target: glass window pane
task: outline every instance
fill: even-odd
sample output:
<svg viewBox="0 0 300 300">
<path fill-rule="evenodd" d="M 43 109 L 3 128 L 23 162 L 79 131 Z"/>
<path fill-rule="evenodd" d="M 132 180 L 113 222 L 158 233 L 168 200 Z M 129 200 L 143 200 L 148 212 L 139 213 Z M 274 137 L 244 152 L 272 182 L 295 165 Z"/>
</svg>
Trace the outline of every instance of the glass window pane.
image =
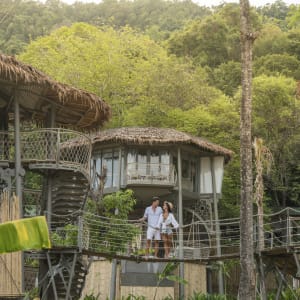
<svg viewBox="0 0 300 300">
<path fill-rule="evenodd" d="M 190 161 L 188 160 L 183 159 L 182 162 L 182 177 L 185 178 L 190 178 L 189 169 L 189 165 Z"/>
<path fill-rule="evenodd" d="M 138 163 L 137 167 L 138 171 L 138 175 L 146 176 L 147 172 L 147 151 L 139 151 L 138 154 Z"/>
<path fill-rule="evenodd" d="M 202 157 L 204 158 L 201 158 L 201 162 L 200 179 L 200 193 L 212 193 L 212 184 L 211 167 L 211 163 L 210 158 L 206 157 Z"/>
<path fill-rule="evenodd" d="M 94 179 L 93 187 L 95 190 L 99 188 L 99 179 L 97 175 L 98 173 L 100 176 L 101 172 L 101 156 L 100 158 L 99 156 L 94 159 L 93 168 L 93 172 L 95 172 L 96 173 L 92 175 Z"/>
<path fill-rule="evenodd" d="M 159 156 L 159 152 L 158 151 L 154 151 L 152 150 L 150 154 L 150 175 L 153 176 L 158 176 L 160 173 Z"/>
<path fill-rule="evenodd" d="M 162 151 L 160 155 L 161 163 L 161 174 L 164 176 L 169 176 L 170 172 L 170 156 L 168 151 L 163 151 L 163 153 Z"/>
<path fill-rule="evenodd" d="M 133 149 L 130 149 L 127 156 L 127 174 L 128 176 L 132 176 L 136 174 L 137 173 L 136 168 L 136 159 L 137 151 Z"/>
<path fill-rule="evenodd" d="M 114 153 L 113 164 L 113 186 L 116 187 L 119 185 L 119 160 L 118 153 L 116 152 Z"/>
<path fill-rule="evenodd" d="M 224 169 L 223 163 L 224 165 L 224 157 L 214 157 L 214 166 L 216 182 L 216 191 L 217 193 L 221 193 L 222 187 L 223 175 Z"/>
<path fill-rule="evenodd" d="M 106 172 L 106 177 L 105 188 L 113 186 L 112 185 L 112 153 L 105 153 L 103 156 L 103 167 L 105 167 L 107 171 Z"/>
</svg>

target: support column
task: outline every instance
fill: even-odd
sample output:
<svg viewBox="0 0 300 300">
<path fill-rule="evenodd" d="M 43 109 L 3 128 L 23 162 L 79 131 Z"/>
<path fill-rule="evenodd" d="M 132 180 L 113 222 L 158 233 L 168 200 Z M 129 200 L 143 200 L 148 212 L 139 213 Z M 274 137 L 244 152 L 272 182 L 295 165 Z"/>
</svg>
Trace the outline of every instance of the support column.
<svg viewBox="0 0 300 300">
<path fill-rule="evenodd" d="M 52 187 L 53 183 L 52 172 L 48 170 L 46 182 L 47 186 L 46 206 L 47 214 L 47 221 L 49 229 L 51 229 L 51 225 L 52 207 Z M 47 123 L 47 127 L 51 128 L 55 128 L 56 124 L 56 113 L 55 106 L 51 105 L 50 111 L 50 115 L 48 117 Z M 50 133 L 49 140 L 50 138 L 50 154 L 48 155 L 52 156 L 51 151 L 53 151 L 53 133 Z"/>
<path fill-rule="evenodd" d="M 182 167 L 181 150 L 182 149 L 178 148 L 177 159 L 178 159 L 177 163 L 178 167 L 178 211 L 179 231 L 179 259 L 183 259 L 184 258 L 183 239 L 183 214 L 182 193 Z M 184 284 L 180 282 L 179 287 L 179 297 L 180 299 L 184 299 L 185 292 L 184 289 Z M 180 261 L 179 268 L 179 276 L 184 279 L 184 263 Z"/>
<path fill-rule="evenodd" d="M 110 300 L 112 300 L 116 299 L 116 285 L 117 267 L 117 259 L 113 259 L 112 262 L 111 275 L 110 294 Z M 120 146 L 119 153 L 119 157 L 118 155 L 119 161 L 118 176 L 118 183 L 117 190 L 119 191 L 121 187 L 121 183 L 122 167 L 122 149 Z"/>
<path fill-rule="evenodd" d="M 220 234 L 220 228 L 218 212 L 218 201 L 216 189 L 216 179 L 215 174 L 214 159 L 212 156 L 210 160 L 211 168 L 212 183 L 213 195 L 214 210 L 215 224 L 215 234 L 216 238 L 217 256 L 221 257 L 222 252 L 221 254 Z M 219 262 L 218 279 L 219 294 L 224 294 L 224 288 L 223 277 L 222 266 L 223 262 Z"/>
<path fill-rule="evenodd" d="M 15 94 L 14 101 L 14 130 L 15 152 L 15 169 L 16 191 L 16 196 L 18 197 L 19 201 L 19 217 L 23 219 L 23 205 L 22 184 L 22 177 L 21 170 L 22 172 L 21 157 L 21 143 L 20 138 L 21 140 L 20 131 L 20 115 L 19 96 Z M 24 278 L 24 252 L 22 252 L 21 259 L 21 268 L 22 272 L 21 285 L 21 292 L 23 293 L 25 289 Z"/>
<path fill-rule="evenodd" d="M 113 259 L 112 262 L 111 272 L 111 276 L 110 293 L 110 300 L 114 300 L 116 299 L 115 294 L 116 296 L 116 284 L 117 268 L 117 259 Z"/>
<path fill-rule="evenodd" d="M 15 151 L 15 164 L 16 194 L 19 199 L 20 208 L 20 212 L 19 215 L 21 219 L 23 216 L 23 207 L 22 190 L 21 161 L 21 152 L 20 131 L 20 118 L 19 101 L 19 97 L 15 95 L 14 102 L 14 129 Z"/>
</svg>

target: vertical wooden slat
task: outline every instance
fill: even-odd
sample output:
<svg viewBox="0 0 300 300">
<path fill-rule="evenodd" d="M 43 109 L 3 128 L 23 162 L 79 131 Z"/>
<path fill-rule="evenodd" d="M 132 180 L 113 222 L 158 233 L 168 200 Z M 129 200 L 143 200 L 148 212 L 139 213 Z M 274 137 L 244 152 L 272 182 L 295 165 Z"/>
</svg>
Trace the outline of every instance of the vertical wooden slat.
<svg viewBox="0 0 300 300">
<path fill-rule="evenodd" d="M 17 296 L 21 294 L 21 280 L 22 276 L 21 265 L 21 252 L 13 252 L 15 253 L 1 254 L 0 257 L 0 298 L 10 296 Z M 8 191 L 3 191 L 0 197 L 0 223 L 14 220 L 19 219 L 19 199 L 15 195 L 11 198 Z"/>
</svg>

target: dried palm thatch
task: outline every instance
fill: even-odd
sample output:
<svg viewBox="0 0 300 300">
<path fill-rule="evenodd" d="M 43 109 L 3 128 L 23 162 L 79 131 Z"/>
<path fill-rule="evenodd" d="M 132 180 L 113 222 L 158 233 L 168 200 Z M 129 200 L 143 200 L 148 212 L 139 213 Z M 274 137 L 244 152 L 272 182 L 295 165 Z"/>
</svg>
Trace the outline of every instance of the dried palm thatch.
<svg viewBox="0 0 300 300">
<path fill-rule="evenodd" d="M 96 95 L 55 81 L 45 74 L 31 66 L 18 61 L 13 57 L 0 54 L 0 100 L 4 101 L 8 107 L 14 94 L 19 96 L 24 119 L 28 119 L 45 120 L 45 112 L 47 112 L 51 104 L 56 107 L 56 122 L 62 125 L 86 129 L 97 128 L 110 118 L 111 112 L 110 106 Z"/>
<path fill-rule="evenodd" d="M 210 142 L 202 138 L 193 136 L 173 129 L 148 127 L 147 128 L 137 127 L 130 127 L 126 128 L 109 129 L 98 133 L 92 136 L 92 143 L 103 143 L 101 144 L 110 143 L 127 144 L 146 145 L 191 145 L 204 152 L 209 152 L 218 155 L 224 156 L 227 163 L 233 155 L 232 151 L 221 146 Z"/>
</svg>

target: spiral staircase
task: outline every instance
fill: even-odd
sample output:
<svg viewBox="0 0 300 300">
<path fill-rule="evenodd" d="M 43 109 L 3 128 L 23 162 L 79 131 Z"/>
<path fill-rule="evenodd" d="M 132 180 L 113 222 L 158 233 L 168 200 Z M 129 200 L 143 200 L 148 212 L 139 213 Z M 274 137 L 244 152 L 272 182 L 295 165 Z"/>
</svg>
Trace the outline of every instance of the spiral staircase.
<svg viewBox="0 0 300 300">
<path fill-rule="evenodd" d="M 61 231 L 64 224 L 77 225 L 78 219 L 76 212 L 83 208 L 90 185 L 90 169 L 91 143 L 89 137 L 77 132 L 60 128 L 56 129 L 43 129 L 21 132 L 21 159 L 24 172 L 30 171 L 40 173 L 43 178 L 41 202 L 41 215 L 46 211 L 49 228 L 51 232 Z M 30 254 L 32 258 L 39 259 L 39 287 L 41 299 L 57 300 L 62 299 L 79 299 L 84 285 L 88 267 L 88 259 L 82 255 L 80 248 L 66 245 L 57 247 L 52 242 L 52 249 Z M 14 132 L 1 133 L 0 161 L 12 165 L 14 161 Z"/>
</svg>

